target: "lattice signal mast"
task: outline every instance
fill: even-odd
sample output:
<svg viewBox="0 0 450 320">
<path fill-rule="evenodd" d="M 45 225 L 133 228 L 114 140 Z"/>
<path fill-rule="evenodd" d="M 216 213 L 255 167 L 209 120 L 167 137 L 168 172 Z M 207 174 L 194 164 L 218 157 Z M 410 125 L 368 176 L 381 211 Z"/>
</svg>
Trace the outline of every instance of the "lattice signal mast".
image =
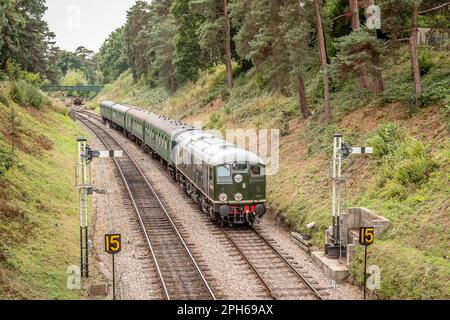
<svg viewBox="0 0 450 320">
<path fill-rule="evenodd" d="M 113 158 L 122 157 L 123 151 L 115 151 L 111 150 L 105 151 L 96 151 L 91 149 L 87 143 L 87 139 L 83 137 L 77 138 L 78 156 L 78 160 L 75 171 L 76 187 L 78 189 L 79 199 L 80 238 L 80 273 L 82 277 L 89 277 L 89 236 L 88 232 L 89 220 L 89 209 L 88 196 L 94 193 L 105 193 L 104 191 L 95 189 L 93 188 L 92 184 L 91 163 L 94 158 Z"/>
<path fill-rule="evenodd" d="M 342 175 L 342 167 L 343 161 L 353 154 L 369 154 L 373 153 L 373 147 L 352 147 L 343 141 L 343 135 L 339 133 L 333 135 L 332 177 L 332 234 L 331 243 L 326 243 L 326 252 L 328 256 L 333 257 L 340 256 L 346 244 L 341 238 L 340 219 L 342 207 L 341 194 L 343 184 L 345 189 L 346 177 Z"/>
<path fill-rule="evenodd" d="M 88 209 L 88 195 L 92 189 L 91 182 L 91 169 L 90 162 L 86 156 L 89 148 L 87 144 L 87 139 L 83 137 L 79 137 L 77 140 L 78 150 L 78 161 L 75 172 L 76 180 L 76 188 L 78 189 L 79 205 L 80 233 L 80 272 L 82 277 L 88 277 L 89 273 L 88 263 L 89 258 L 88 249 L 89 242 L 88 231 L 89 214 Z"/>
</svg>

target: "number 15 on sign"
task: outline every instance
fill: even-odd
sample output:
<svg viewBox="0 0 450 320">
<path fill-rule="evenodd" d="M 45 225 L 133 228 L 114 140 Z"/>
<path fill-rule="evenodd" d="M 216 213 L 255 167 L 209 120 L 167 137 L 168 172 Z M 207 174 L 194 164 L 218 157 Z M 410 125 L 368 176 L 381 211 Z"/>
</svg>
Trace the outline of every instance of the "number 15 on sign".
<svg viewBox="0 0 450 320">
<path fill-rule="evenodd" d="M 361 227 L 360 229 L 360 233 L 359 242 L 361 245 L 368 246 L 374 243 L 374 228 L 372 227 Z"/>
<path fill-rule="evenodd" d="M 105 252 L 106 252 L 113 255 L 119 253 L 121 250 L 121 235 L 119 234 L 106 234 L 105 237 Z"/>
</svg>

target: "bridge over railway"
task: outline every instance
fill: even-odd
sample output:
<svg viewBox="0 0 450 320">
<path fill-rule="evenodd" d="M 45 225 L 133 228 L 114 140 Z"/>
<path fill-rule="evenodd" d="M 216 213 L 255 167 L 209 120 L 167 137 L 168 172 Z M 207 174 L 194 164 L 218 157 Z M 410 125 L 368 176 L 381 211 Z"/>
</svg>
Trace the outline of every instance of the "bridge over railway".
<svg viewBox="0 0 450 320">
<path fill-rule="evenodd" d="M 69 92 L 98 92 L 102 90 L 104 86 L 102 85 L 90 85 L 68 86 L 50 85 L 46 85 L 41 87 L 41 90 L 47 92 L 54 92 L 58 91 Z"/>
</svg>

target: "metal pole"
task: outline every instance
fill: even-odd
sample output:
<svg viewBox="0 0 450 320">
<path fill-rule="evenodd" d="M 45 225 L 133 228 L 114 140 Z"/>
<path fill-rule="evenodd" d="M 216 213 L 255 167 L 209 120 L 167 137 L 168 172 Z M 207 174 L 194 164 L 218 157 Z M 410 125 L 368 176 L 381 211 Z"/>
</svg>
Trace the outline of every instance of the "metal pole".
<svg viewBox="0 0 450 320">
<path fill-rule="evenodd" d="M 366 300 L 366 289 L 367 273 L 367 246 L 363 246 L 365 247 L 364 251 L 365 249 L 364 257 L 365 255 L 364 262 L 364 300 Z"/>
<path fill-rule="evenodd" d="M 339 181 L 341 174 L 341 156 L 342 138 L 342 134 L 334 134 L 333 139 L 333 157 L 332 188 L 332 213 L 333 233 L 333 237 L 335 241 L 335 245 L 340 243 L 339 227 L 340 209 L 340 188 Z"/>
<path fill-rule="evenodd" d="M 112 264 L 113 286 L 113 300 L 116 300 L 115 291 L 115 254 L 112 254 Z"/>
<path fill-rule="evenodd" d="M 88 268 L 88 189 L 90 182 L 88 174 L 88 165 L 86 157 L 87 145 L 87 140 L 83 137 L 77 138 L 78 150 L 78 163 L 76 173 L 76 181 L 79 192 L 80 238 L 80 268 L 81 276 L 88 277 L 89 273 Z"/>
<path fill-rule="evenodd" d="M 336 134 L 333 138 L 333 158 L 332 179 L 332 216 L 333 234 L 333 238 L 335 238 L 335 231 L 336 227 L 335 223 L 336 215 L 335 211 L 336 193 L 336 181 L 335 183 L 336 175 L 336 153 L 337 137 Z"/>
<path fill-rule="evenodd" d="M 337 153 L 337 181 L 338 187 L 337 198 L 336 219 L 336 236 L 337 242 L 340 246 L 341 245 L 340 232 L 340 225 L 341 197 L 340 181 L 341 177 L 341 169 L 342 163 L 341 165 L 342 157 L 341 149 L 342 147 L 342 135 L 338 138 Z"/>
</svg>

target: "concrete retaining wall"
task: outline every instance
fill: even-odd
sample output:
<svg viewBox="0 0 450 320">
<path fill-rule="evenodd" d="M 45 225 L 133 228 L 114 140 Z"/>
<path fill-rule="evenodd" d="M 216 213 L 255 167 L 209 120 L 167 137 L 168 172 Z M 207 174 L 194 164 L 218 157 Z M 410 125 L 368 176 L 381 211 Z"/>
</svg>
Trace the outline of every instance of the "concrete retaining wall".
<svg viewBox="0 0 450 320">
<path fill-rule="evenodd" d="M 374 227 L 374 235 L 376 240 L 390 225 L 390 220 L 376 214 L 372 211 L 366 208 L 360 207 L 355 207 L 353 208 L 348 208 L 346 213 L 342 213 L 340 217 L 340 235 L 342 240 L 346 241 L 347 253 L 347 264 L 350 263 L 356 252 L 356 247 L 359 242 L 359 227 Z"/>
</svg>

